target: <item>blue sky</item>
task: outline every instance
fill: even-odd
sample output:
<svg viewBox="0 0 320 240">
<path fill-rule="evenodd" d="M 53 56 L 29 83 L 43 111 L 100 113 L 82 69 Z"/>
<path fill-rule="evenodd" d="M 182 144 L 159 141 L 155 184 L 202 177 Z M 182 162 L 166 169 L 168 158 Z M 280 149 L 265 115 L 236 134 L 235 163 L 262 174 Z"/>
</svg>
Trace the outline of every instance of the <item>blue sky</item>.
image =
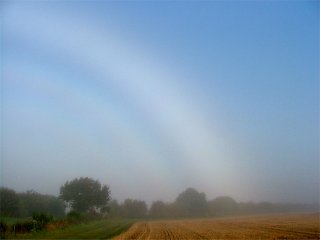
<svg viewBox="0 0 320 240">
<path fill-rule="evenodd" d="M 179 192 L 190 186 L 206 192 L 208 199 L 221 195 L 229 195 L 238 200 L 312 202 L 319 200 L 319 4 L 315 1 L 236 1 L 167 1 L 163 2 L 139 1 L 43 1 L 2 1 L 1 49 L 2 95 L 1 184 L 21 191 L 32 189 L 43 193 L 58 194 L 59 188 L 65 181 L 80 176 L 89 176 L 110 185 L 113 197 L 121 200 L 127 197 L 144 199 L 150 201 L 158 199 L 172 201 Z"/>
</svg>

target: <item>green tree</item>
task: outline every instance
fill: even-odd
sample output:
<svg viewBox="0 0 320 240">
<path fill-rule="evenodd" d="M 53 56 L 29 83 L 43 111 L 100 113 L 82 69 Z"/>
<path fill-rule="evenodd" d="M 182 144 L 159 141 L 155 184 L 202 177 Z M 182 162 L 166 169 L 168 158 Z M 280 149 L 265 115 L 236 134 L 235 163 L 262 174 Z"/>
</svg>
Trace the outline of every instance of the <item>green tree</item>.
<svg viewBox="0 0 320 240">
<path fill-rule="evenodd" d="M 181 213 L 182 216 L 202 216 L 206 215 L 207 209 L 207 204 L 206 197 L 204 193 L 200 193 L 196 190 L 193 188 L 188 188 L 178 196 L 176 200 L 176 204 L 179 206 Z"/>
<path fill-rule="evenodd" d="M 77 178 L 71 181 L 67 181 L 64 185 L 61 186 L 60 191 L 60 198 L 67 202 L 71 207 L 74 211 L 85 212 L 91 208 L 98 209 L 105 208 L 110 198 L 110 191 L 108 186 L 104 185 L 102 186 L 100 182 L 91 178 L 85 177 L 87 178 Z"/>
<path fill-rule="evenodd" d="M 1 187 L 0 190 L 0 211 L 1 215 L 6 216 L 11 216 L 11 217 L 20 215 L 19 214 L 19 198 L 15 191 L 10 189 Z"/>
<path fill-rule="evenodd" d="M 63 217 L 65 214 L 65 209 L 66 205 L 65 205 L 64 201 L 54 196 L 46 196 L 47 198 L 47 212 L 55 217 Z"/>
<path fill-rule="evenodd" d="M 20 202 L 20 215 L 24 217 L 29 217 L 33 215 L 33 213 L 44 213 L 52 215 L 55 217 L 60 217 L 64 216 L 65 205 L 63 201 L 60 199 L 54 196 L 48 195 L 44 195 L 32 190 L 28 190 L 30 191 L 16 194 L 19 196 Z"/>
</svg>

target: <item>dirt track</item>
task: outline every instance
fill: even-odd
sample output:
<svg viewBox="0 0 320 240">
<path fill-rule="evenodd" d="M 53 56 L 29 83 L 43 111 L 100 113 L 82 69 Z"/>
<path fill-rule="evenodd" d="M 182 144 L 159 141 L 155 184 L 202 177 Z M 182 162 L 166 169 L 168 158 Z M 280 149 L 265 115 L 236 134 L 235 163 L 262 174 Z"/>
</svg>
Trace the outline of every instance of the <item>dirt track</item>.
<svg viewBox="0 0 320 240">
<path fill-rule="evenodd" d="M 126 232 L 116 237 L 115 239 L 201 239 L 320 239 L 320 231 L 319 214 L 306 214 L 304 215 L 292 215 L 249 217 L 241 217 L 214 219 L 173 220 L 139 222 L 135 224 Z"/>
</svg>

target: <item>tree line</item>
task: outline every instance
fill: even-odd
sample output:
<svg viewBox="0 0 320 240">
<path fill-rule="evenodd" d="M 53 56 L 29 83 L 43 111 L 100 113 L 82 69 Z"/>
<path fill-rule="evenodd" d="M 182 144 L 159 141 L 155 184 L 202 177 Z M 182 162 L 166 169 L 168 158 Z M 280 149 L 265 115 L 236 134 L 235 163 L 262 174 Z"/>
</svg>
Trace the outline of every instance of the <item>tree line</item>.
<svg viewBox="0 0 320 240">
<path fill-rule="evenodd" d="M 2 187 L 0 190 L 0 210 L 1 216 L 14 217 L 19 217 L 23 218 L 32 216 L 35 213 L 43 213 L 41 212 L 47 213 L 55 217 L 63 217 L 65 214 L 65 208 L 66 206 L 63 200 L 51 195 L 44 195 L 36 192 L 32 190 L 20 193 L 18 193 L 11 189 Z"/>
<path fill-rule="evenodd" d="M 116 200 L 112 200 L 110 196 L 110 190 L 107 185 L 103 185 L 98 181 L 91 178 L 77 178 L 71 181 L 67 181 L 60 189 L 60 193 L 59 197 L 47 195 L 43 195 L 33 191 L 29 191 L 22 193 L 16 193 L 14 190 L 6 188 L 0 188 L 0 211 L 2 216 L 23 217 L 31 216 L 34 212 L 43 212 L 58 217 L 63 217 L 67 209 L 72 212 L 68 214 L 85 213 L 91 213 L 97 215 L 108 217 L 123 218 L 165 218 L 188 217 L 210 217 L 247 214 L 284 212 L 288 212 L 312 210 L 312 206 L 300 204 L 278 204 L 267 202 L 253 203 L 255 202 L 238 202 L 228 196 L 224 196 L 218 197 L 212 200 L 207 200 L 205 193 L 202 193 L 193 188 L 189 188 L 179 194 L 174 202 L 168 203 L 161 201 L 154 201 L 149 208 L 144 200 L 128 199 L 120 203 Z"/>
<path fill-rule="evenodd" d="M 228 196 L 221 196 L 208 201 L 205 194 L 199 192 L 193 188 L 188 188 L 177 196 L 176 200 L 170 203 L 166 203 L 162 201 L 154 201 L 148 210 L 144 201 L 136 201 L 136 207 L 133 200 L 127 199 L 120 205 L 115 199 L 109 203 L 109 209 L 108 214 L 113 217 L 139 217 L 144 218 L 149 217 L 159 219 L 157 218 L 205 217 L 216 217 L 236 215 L 273 213 L 280 213 L 302 211 L 313 211 L 317 210 L 317 206 L 306 205 L 302 204 L 282 203 L 258 202 L 260 203 L 248 202 L 238 202 Z M 128 209 L 137 210 L 133 216 Z"/>
</svg>

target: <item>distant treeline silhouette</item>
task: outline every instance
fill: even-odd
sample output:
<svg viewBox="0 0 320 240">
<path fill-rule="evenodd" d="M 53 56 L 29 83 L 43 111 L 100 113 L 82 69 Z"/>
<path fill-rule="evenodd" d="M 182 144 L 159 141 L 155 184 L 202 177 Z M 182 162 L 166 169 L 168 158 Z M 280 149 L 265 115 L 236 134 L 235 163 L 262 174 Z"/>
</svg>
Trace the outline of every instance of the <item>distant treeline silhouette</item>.
<svg viewBox="0 0 320 240">
<path fill-rule="evenodd" d="M 303 211 L 318 211 L 318 205 L 262 202 L 258 203 L 250 202 L 238 202 L 228 196 L 222 196 L 208 201 L 205 194 L 199 192 L 193 188 L 189 188 L 179 194 L 174 202 L 168 203 L 161 201 L 154 201 L 149 208 L 144 200 L 127 199 L 120 203 L 116 200 L 110 200 L 110 193 L 109 189 L 106 185 L 102 186 L 99 182 L 89 178 L 79 178 L 65 184 L 61 187 L 61 193 L 59 197 L 41 194 L 34 191 L 29 191 L 21 193 L 17 193 L 13 190 L 4 187 L 0 188 L 0 210 L 1 216 L 16 217 L 27 217 L 39 212 L 49 214 L 55 217 L 62 217 L 66 214 L 66 209 L 76 212 L 93 212 L 102 216 L 117 218 L 169 218 L 192 217 L 213 217 L 250 214 L 281 213 Z M 93 189 L 95 195 L 88 190 Z M 97 201 L 97 196 L 102 199 Z M 66 190 L 68 185 L 68 191 Z"/>
<path fill-rule="evenodd" d="M 154 201 L 149 209 L 147 209 L 145 202 L 128 199 L 121 204 L 114 200 L 108 204 L 108 214 L 113 217 L 138 217 L 143 218 L 147 217 L 154 218 L 170 218 L 193 217 L 215 217 L 235 215 L 255 214 L 278 213 L 284 213 L 302 211 L 317 211 L 318 206 L 316 205 L 285 203 L 280 203 L 262 202 L 258 203 L 250 202 L 236 202 L 233 198 L 226 196 L 221 196 L 209 201 L 206 200 L 206 195 L 203 193 L 199 193 L 195 188 L 189 188 L 179 194 L 175 201 L 171 203 L 166 203 L 162 201 Z"/>
</svg>

